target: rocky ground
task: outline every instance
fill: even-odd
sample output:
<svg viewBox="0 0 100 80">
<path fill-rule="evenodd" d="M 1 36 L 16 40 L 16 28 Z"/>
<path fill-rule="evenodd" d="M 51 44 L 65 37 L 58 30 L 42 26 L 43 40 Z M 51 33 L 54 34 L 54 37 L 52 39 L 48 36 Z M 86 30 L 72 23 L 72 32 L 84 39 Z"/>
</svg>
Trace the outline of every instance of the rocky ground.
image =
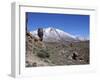
<svg viewBox="0 0 100 80">
<path fill-rule="evenodd" d="M 26 67 L 30 67 L 43 66 L 51 66 L 66 65 L 78 65 L 89 64 L 89 41 L 82 41 L 78 42 L 64 43 L 61 42 L 57 43 L 46 42 L 43 42 L 43 47 L 40 47 L 33 44 L 33 52 L 30 54 L 26 53 Z"/>
</svg>

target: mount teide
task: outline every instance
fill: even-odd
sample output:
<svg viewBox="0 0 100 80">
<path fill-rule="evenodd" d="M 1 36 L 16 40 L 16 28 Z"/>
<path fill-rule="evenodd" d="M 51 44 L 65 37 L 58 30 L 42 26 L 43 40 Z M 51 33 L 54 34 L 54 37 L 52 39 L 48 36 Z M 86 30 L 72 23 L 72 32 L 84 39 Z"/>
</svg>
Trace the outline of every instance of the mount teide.
<svg viewBox="0 0 100 80">
<path fill-rule="evenodd" d="M 61 41 L 66 42 L 70 42 L 79 41 L 76 36 L 70 34 L 59 29 L 54 28 L 50 27 L 48 28 L 44 28 L 43 31 L 43 41 L 48 42 L 60 42 Z M 34 31 L 29 32 L 33 35 L 33 36 L 38 37 L 37 32 L 39 31 L 36 30 Z"/>
</svg>

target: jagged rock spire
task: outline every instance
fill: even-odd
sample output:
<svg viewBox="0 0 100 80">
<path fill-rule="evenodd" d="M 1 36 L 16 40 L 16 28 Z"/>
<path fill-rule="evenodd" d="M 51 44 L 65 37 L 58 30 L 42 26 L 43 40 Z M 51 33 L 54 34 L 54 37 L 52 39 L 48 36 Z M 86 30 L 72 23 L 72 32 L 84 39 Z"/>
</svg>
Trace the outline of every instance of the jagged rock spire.
<svg viewBox="0 0 100 80">
<path fill-rule="evenodd" d="M 38 28 L 38 35 L 40 39 L 40 41 L 43 41 L 43 28 Z"/>
</svg>

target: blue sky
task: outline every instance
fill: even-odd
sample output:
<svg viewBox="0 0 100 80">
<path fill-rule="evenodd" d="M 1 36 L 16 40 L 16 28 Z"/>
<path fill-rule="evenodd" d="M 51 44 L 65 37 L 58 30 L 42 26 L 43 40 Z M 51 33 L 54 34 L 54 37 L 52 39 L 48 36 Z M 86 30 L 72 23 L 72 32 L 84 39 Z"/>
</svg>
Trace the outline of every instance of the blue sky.
<svg viewBox="0 0 100 80">
<path fill-rule="evenodd" d="M 86 38 L 89 37 L 89 21 L 90 23 L 89 19 L 90 21 L 89 17 L 90 19 L 89 15 L 83 15 L 69 14 L 58 14 L 44 13 L 38 13 L 29 12 L 25 13 L 28 15 L 28 20 L 27 24 L 28 28 L 28 31 L 32 31 L 38 29 L 40 27 L 46 28 L 48 27 L 52 27 L 60 29 L 73 35 L 77 36 L 86 37 Z"/>
</svg>

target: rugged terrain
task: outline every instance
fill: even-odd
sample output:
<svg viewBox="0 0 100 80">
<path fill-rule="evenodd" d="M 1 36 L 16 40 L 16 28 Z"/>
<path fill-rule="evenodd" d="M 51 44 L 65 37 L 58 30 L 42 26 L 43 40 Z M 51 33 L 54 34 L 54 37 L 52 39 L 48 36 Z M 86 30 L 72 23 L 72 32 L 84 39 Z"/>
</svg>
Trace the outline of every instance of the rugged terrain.
<svg viewBox="0 0 100 80">
<path fill-rule="evenodd" d="M 47 42 L 43 42 L 44 46 L 45 47 L 39 47 L 34 45 L 33 48 L 33 53 L 31 54 L 27 54 L 26 59 L 26 61 L 27 65 L 25 65 L 29 67 L 40 66 L 47 66 L 62 65 L 76 65 L 85 64 L 89 64 L 89 41 L 84 41 L 80 42 L 75 42 L 67 44 L 59 43 Z"/>
<path fill-rule="evenodd" d="M 37 33 L 39 31 L 36 31 L 30 32 L 26 34 L 26 67 L 30 67 L 43 66 L 52 66 L 69 65 L 76 65 L 89 64 L 89 40 L 80 40 L 76 38 L 76 37 L 58 29 L 50 28 L 48 28 L 44 30 L 43 42 L 38 36 Z M 40 32 L 42 31 L 41 29 Z"/>
</svg>

